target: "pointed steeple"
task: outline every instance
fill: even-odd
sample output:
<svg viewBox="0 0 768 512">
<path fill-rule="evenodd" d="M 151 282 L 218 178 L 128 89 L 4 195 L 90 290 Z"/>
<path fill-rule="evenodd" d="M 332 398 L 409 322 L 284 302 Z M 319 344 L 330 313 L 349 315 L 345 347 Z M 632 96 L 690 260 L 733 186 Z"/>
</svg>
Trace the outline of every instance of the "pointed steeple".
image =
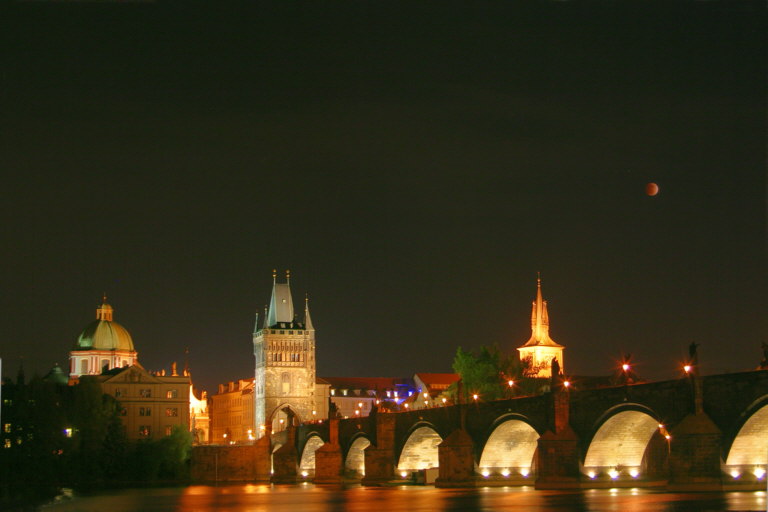
<svg viewBox="0 0 768 512">
<path fill-rule="evenodd" d="M 254 329 L 253 334 L 256 334 L 259 330 L 259 313 L 257 312 L 256 311 L 255 316 Z"/>
<path fill-rule="evenodd" d="M 540 274 L 537 276 L 537 290 L 536 299 L 532 304 L 531 324 L 532 334 L 530 339 L 522 346 L 531 346 L 540 345 L 560 347 L 549 335 L 549 322 L 547 306 L 547 301 L 543 299 Z"/>
<path fill-rule="evenodd" d="M 276 271 L 273 271 L 273 289 L 267 317 L 267 326 L 271 327 L 277 324 L 282 323 L 289 325 L 293 322 L 294 316 L 294 312 L 292 298 L 289 283 L 276 283 Z"/>
<path fill-rule="evenodd" d="M 310 314 L 309 305 L 308 295 L 305 295 L 305 312 L 304 325 L 306 330 L 314 330 Z"/>
</svg>

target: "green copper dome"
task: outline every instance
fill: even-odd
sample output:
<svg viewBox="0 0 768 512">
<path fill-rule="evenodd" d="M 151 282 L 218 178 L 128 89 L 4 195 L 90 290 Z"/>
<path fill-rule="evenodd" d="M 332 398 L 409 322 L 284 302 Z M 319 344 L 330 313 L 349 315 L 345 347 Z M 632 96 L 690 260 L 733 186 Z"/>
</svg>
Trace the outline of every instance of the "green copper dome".
<svg viewBox="0 0 768 512">
<path fill-rule="evenodd" d="M 76 344 L 74 350 L 110 350 L 135 351 L 131 336 L 125 328 L 112 320 L 113 308 L 105 302 L 97 309 L 97 319 L 89 324 L 82 332 L 79 336 Z"/>
</svg>

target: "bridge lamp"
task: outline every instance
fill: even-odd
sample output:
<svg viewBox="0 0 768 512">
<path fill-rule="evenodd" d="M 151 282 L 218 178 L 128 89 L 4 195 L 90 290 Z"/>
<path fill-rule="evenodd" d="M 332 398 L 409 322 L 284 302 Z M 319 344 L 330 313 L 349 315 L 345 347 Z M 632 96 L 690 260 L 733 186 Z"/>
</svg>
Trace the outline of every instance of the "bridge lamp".
<svg viewBox="0 0 768 512">
<path fill-rule="evenodd" d="M 481 472 L 481 473 L 484 478 L 488 478 L 490 474 L 489 470 L 485 469 L 484 468 Z"/>
<path fill-rule="evenodd" d="M 506 383 L 509 385 L 507 386 L 511 388 L 513 387 L 515 383 L 514 380 L 510 380 Z"/>
<path fill-rule="evenodd" d="M 691 372 L 692 368 L 692 366 L 690 365 L 685 365 L 684 364 L 683 369 L 686 374 L 688 374 Z"/>
<path fill-rule="evenodd" d="M 615 469 L 611 469 L 608 473 L 608 474 L 612 480 L 616 480 L 619 476 L 619 472 Z"/>
<path fill-rule="evenodd" d="M 501 471 L 501 475 L 505 477 L 509 477 L 510 473 L 509 469 L 504 469 Z"/>
<path fill-rule="evenodd" d="M 570 381 L 566 380 L 563 382 L 563 386 L 567 389 L 569 388 L 571 384 Z"/>
<path fill-rule="evenodd" d="M 587 476 L 591 479 L 595 479 L 597 475 L 596 474 L 594 471 L 589 471 L 587 474 Z"/>
<path fill-rule="evenodd" d="M 406 410 L 409 408 L 409 404 L 407 403 L 405 403 L 404 406 Z"/>
<path fill-rule="evenodd" d="M 448 400 L 444 397 L 443 396 L 442 401 L 443 405 L 445 405 L 447 401 Z"/>
<path fill-rule="evenodd" d="M 473 394 L 473 400 L 477 401 L 479 397 L 479 395 L 477 394 Z"/>
<path fill-rule="evenodd" d="M 406 478 L 408 474 L 406 471 L 402 471 L 401 470 L 400 475 L 402 478 Z"/>
<path fill-rule="evenodd" d="M 765 469 L 761 468 L 762 467 L 758 467 L 754 469 L 753 473 L 758 480 L 760 480 L 764 477 L 766 473 Z"/>
<path fill-rule="evenodd" d="M 622 369 L 624 372 L 628 372 L 630 369 L 630 365 L 626 363 L 622 364 Z"/>
<path fill-rule="evenodd" d="M 637 468 L 633 468 L 629 470 L 629 473 L 632 478 L 637 478 L 639 475 L 639 471 Z"/>
<path fill-rule="evenodd" d="M 301 472 L 302 477 L 304 477 L 304 478 L 308 477 L 308 473 L 306 470 Z"/>
<path fill-rule="evenodd" d="M 524 477 L 526 477 L 528 476 L 530 472 L 529 468 L 521 468 L 520 470 L 520 474 Z"/>
<path fill-rule="evenodd" d="M 358 416 L 359 416 L 360 412 L 360 410 L 358 409 L 355 410 L 355 415 Z"/>
<path fill-rule="evenodd" d="M 741 475 L 741 473 L 737 470 L 733 469 L 730 473 L 731 476 L 734 480 L 739 478 Z"/>
</svg>

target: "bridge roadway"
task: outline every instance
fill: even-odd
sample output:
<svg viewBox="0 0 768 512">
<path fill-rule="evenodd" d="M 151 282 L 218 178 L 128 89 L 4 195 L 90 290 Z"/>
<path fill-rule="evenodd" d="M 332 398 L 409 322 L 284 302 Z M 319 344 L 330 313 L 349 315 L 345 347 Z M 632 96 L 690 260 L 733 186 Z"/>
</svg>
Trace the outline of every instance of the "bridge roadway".
<svg viewBox="0 0 768 512">
<path fill-rule="evenodd" d="M 260 439 L 255 457 L 262 460 L 273 451 L 271 476 L 266 476 L 263 462 L 256 479 L 270 478 L 275 483 L 312 480 L 318 483 L 335 483 L 358 479 L 365 485 L 385 485 L 435 479 L 437 486 L 522 485 L 559 489 L 593 487 L 656 486 L 674 490 L 764 489 L 768 457 L 768 371 L 763 370 L 703 377 L 691 376 L 669 381 L 594 389 L 561 389 L 541 395 L 393 413 L 377 412 L 366 418 L 354 418 L 293 426 L 279 435 Z"/>
</svg>

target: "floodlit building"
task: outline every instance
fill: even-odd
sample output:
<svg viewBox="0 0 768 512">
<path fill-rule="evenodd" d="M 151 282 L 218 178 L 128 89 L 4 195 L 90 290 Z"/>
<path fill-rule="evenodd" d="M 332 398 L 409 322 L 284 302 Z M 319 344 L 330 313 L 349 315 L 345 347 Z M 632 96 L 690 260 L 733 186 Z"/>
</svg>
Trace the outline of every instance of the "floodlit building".
<svg viewBox="0 0 768 512">
<path fill-rule="evenodd" d="M 288 412 L 292 413 L 300 423 L 323 417 L 323 410 L 327 405 L 327 401 L 316 393 L 315 330 L 310 316 L 308 300 L 305 300 L 304 318 L 301 322 L 295 313 L 290 284 L 290 272 L 286 272 L 286 283 L 276 283 L 276 271 L 273 271 L 273 286 L 271 299 L 261 328 L 257 316 L 253 336 L 255 363 L 255 423 L 259 438 L 269 428 L 273 433 L 282 430 L 287 426 Z"/>
<path fill-rule="evenodd" d="M 78 377 L 82 375 L 100 375 L 103 371 L 130 366 L 137 362 L 137 354 L 131 336 L 123 326 L 113 320 L 113 307 L 106 302 L 106 296 L 104 296 L 101 304 L 96 310 L 96 320 L 88 324 L 78 337 L 76 344 L 70 354 L 70 377 Z"/>
<path fill-rule="evenodd" d="M 120 413 L 128 439 L 156 439 L 171 434 L 174 427 L 179 426 L 190 431 L 190 379 L 188 375 L 178 375 L 174 370 L 170 375 L 152 374 L 137 363 L 126 368 L 117 368 L 98 375 L 82 376 L 96 380 L 101 386 L 103 393 L 113 396 L 119 402 L 121 409 Z"/>
<path fill-rule="evenodd" d="M 549 333 L 549 320 L 546 301 L 542 299 L 541 279 L 537 278 L 537 294 L 536 299 L 532 304 L 531 325 L 532 333 L 530 339 L 522 346 L 518 348 L 520 359 L 529 361 L 528 375 L 532 377 L 541 377 L 546 378 L 551 377 L 553 360 L 556 358 L 561 372 L 564 372 L 563 351 L 565 347 L 552 340 Z"/>
<path fill-rule="evenodd" d="M 211 397 L 211 442 L 217 444 L 230 444 L 246 442 L 255 439 L 256 432 L 254 410 L 254 378 L 248 378 L 230 382 L 226 384 L 219 384 L 217 393 Z"/>
<path fill-rule="evenodd" d="M 70 355 L 69 383 L 74 386 L 83 378 L 95 379 L 101 386 L 103 393 L 111 395 L 120 403 L 122 419 L 129 439 L 157 438 L 170 434 L 174 427 L 179 426 L 192 431 L 197 441 L 207 439 L 208 423 L 207 400 L 194 396 L 189 370 L 185 368 L 180 376 L 177 372 L 175 362 L 167 376 L 165 370 L 150 373 L 139 362 L 132 338 L 127 329 L 113 320 L 114 310 L 104 297 L 96 312 L 96 320 L 88 324 L 80 334 Z"/>
<path fill-rule="evenodd" d="M 381 410 L 387 410 L 396 409 L 398 405 L 414 393 L 414 384 L 412 379 L 378 377 L 373 378 L 359 377 L 324 377 L 323 380 L 329 384 L 329 395 L 330 401 L 334 406 L 337 414 L 342 418 L 368 416 L 375 405 Z"/>
</svg>

